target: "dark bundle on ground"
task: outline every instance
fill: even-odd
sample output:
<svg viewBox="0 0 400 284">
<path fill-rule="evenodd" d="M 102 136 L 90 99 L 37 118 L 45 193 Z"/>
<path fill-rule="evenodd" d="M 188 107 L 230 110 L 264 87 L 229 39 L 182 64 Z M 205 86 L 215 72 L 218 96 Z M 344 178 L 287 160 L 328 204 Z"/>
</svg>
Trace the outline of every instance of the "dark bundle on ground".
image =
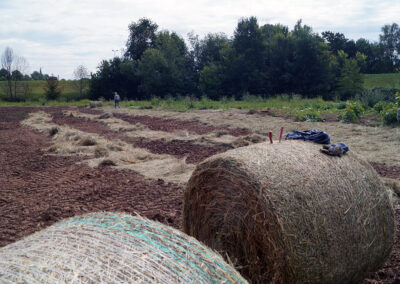
<svg viewBox="0 0 400 284">
<path fill-rule="evenodd" d="M 309 142 L 286 141 L 282 143 L 272 144 L 263 143 L 228 151 L 210 158 L 197 167 L 188 183 L 184 203 L 184 231 L 226 256 L 235 264 L 243 275 L 254 283 L 357 283 L 367 275 L 381 266 L 389 255 L 394 242 L 394 215 L 389 197 L 378 175 L 370 165 L 352 152 L 340 158 L 325 155 L 319 152 L 320 146 Z"/>
<path fill-rule="evenodd" d="M 18 242 L 9 245 L 0 249 L 0 283 L 177 283 L 247 283 L 245 279 L 231 266 L 224 261 L 221 256 L 215 253 L 196 240 L 175 229 L 141 217 L 117 213 L 104 213 L 100 212 L 76 217 L 59 222 Z"/>
</svg>

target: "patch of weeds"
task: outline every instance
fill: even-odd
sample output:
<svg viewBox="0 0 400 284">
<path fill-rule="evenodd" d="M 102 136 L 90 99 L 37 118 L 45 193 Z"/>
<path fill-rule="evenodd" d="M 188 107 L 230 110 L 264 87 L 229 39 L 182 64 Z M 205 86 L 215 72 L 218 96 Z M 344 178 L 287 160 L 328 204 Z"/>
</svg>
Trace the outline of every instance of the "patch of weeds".
<svg viewBox="0 0 400 284">
<path fill-rule="evenodd" d="M 396 104 L 392 103 L 391 103 L 387 105 L 380 113 L 382 120 L 385 125 L 389 125 L 398 123 L 397 118 L 397 112 L 398 108 Z"/>
<path fill-rule="evenodd" d="M 339 104 L 338 102 L 337 109 L 345 109 L 347 104 L 345 103 L 347 102 L 340 102 Z"/>
<path fill-rule="evenodd" d="M 388 102 L 382 101 L 380 101 L 374 105 L 373 108 L 377 113 L 379 113 L 388 106 Z"/>
<path fill-rule="evenodd" d="M 307 109 L 302 110 L 296 114 L 295 121 L 301 121 L 316 122 L 320 122 L 324 121 L 319 112 L 319 111 L 309 108 Z"/>
<path fill-rule="evenodd" d="M 389 125 L 398 123 L 397 116 L 398 109 L 400 108 L 400 94 L 397 92 L 396 91 L 395 98 L 395 102 L 393 103 L 388 103 L 380 112 L 382 120 L 385 125 Z"/>
<path fill-rule="evenodd" d="M 356 101 L 351 102 L 349 101 L 347 102 L 346 103 L 346 107 L 344 110 L 343 115 L 342 113 L 339 117 L 341 121 L 346 123 L 359 121 L 358 120 L 363 112 L 365 111 L 360 102 Z"/>
</svg>

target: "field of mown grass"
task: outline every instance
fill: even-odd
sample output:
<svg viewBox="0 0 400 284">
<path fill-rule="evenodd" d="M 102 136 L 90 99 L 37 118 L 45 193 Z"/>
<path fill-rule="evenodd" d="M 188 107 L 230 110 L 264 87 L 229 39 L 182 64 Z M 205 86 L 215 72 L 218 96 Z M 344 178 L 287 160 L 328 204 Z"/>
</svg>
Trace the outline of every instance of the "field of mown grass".
<svg viewBox="0 0 400 284">
<path fill-rule="evenodd" d="M 387 73 L 385 74 L 364 74 L 364 88 L 372 89 L 377 87 L 390 88 L 395 88 L 400 89 L 400 73 Z"/>
<path fill-rule="evenodd" d="M 60 85 L 63 89 L 62 93 L 59 100 L 62 101 L 66 101 L 79 100 L 79 92 L 75 89 L 73 85 L 74 81 L 70 80 L 60 80 Z M 31 89 L 30 94 L 27 98 L 28 101 L 44 101 L 44 93 L 45 81 L 28 81 L 29 85 Z M 6 86 L 7 82 L 3 81 L 0 81 L 0 98 L 4 97 L 5 93 L 4 89 Z"/>
</svg>

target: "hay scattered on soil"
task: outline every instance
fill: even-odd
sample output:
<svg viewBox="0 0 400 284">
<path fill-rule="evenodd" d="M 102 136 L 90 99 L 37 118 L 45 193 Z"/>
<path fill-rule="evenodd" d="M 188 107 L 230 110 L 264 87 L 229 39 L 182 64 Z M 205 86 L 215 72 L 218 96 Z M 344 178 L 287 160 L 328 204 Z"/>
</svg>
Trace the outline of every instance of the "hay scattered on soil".
<svg viewBox="0 0 400 284">
<path fill-rule="evenodd" d="M 186 235 L 175 229 L 141 217 L 117 213 L 93 213 L 84 216 L 80 216 L 61 221 L 29 237 L 0 249 L 0 282 L 37 283 L 144 283 L 247 283 L 234 268 L 226 263 L 221 257 L 193 238 Z"/>
<path fill-rule="evenodd" d="M 328 156 L 319 152 L 320 145 L 296 141 L 288 141 L 274 144 L 263 143 L 233 150 L 211 157 L 197 167 L 188 183 L 184 203 L 184 231 L 222 253 L 227 253 L 232 261 L 240 267 L 239 272 L 254 283 L 356 283 L 362 280 L 368 273 L 376 270 L 384 263 L 390 252 L 394 242 L 394 216 L 388 194 L 378 175 L 370 165 L 351 151 L 341 158 Z"/>
<path fill-rule="evenodd" d="M 107 113 L 104 113 L 98 116 L 99 119 L 107 119 L 113 117 L 113 114 L 109 112 L 105 112 Z"/>
<path fill-rule="evenodd" d="M 231 128 L 245 128 L 257 133 L 267 133 L 272 130 L 275 141 L 278 137 L 281 126 L 285 126 L 285 134 L 294 130 L 317 129 L 321 129 L 329 133 L 332 139 L 332 143 L 339 142 L 345 142 L 352 150 L 356 150 L 361 156 L 371 162 L 386 163 L 393 165 L 400 166 L 400 155 L 397 155 L 396 149 L 400 149 L 400 128 L 386 127 L 374 127 L 352 124 L 346 124 L 335 122 L 296 122 L 283 118 L 259 115 L 249 115 L 243 110 L 232 109 L 227 111 L 217 110 L 194 111 L 188 112 L 176 112 L 161 110 L 136 110 L 122 108 L 115 111 L 129 115 L 150 116 L 159 118 L 185 120 L 186 121 L 197 121 L 214 126 L 227 126 Z M 113 111 L 110 107 L 110 111 Z"/>
<path fill-rule="evenodd" d="M 241 147 L 256 143 L 259 143 L 266 140 L 262 136 L 255 134 L 237 138 L 231 135 L 225 130 L 220 130 L 212 132 L 208 134 L 199 135 L 185 130 L 180 130 L 173 132 L 160 131 L 152 130 L 140 123 L 132 124 L 121 119 L 110 117 L 111 118 L 101 119 L 101 122 L 106 124 L 111 130 L 119 132 L 123 132 L 127 137 L 131 137 L 137 139 L 141 137 L 150 140 L 156 140 L 163 139 L 167 141 L 177 140 L 190 141 L 193 143 L 205 146 L 225 146 L 233 148 Z M 66 111 L 63 113 L 67 116 L 72 113 L 76 117 L 87 119 L 94 121 L 99 121 L 100 117 L 96 115 L 78 112 Z"/>
<path fill-rule="evenodd" d="M 108 150 L 106 148 L 100 147 L 96 147 L 94 151 L 94 156 L 97 158 L 103 157 L 107 157 L 109 154 Z"/>
<path fill-rule="evenodd" d="M 90 158 L 82 162 L 92 167 L 97 167 L 102 162 L 104 157 L 106 157 L 114 162 L 117 168 L 132 170 L 150 179 L 157 179 L 162 178 L 168 182 L 186 183 L 195 167 L 194 165 L 185 163 L 180 159 L 167 155 L 160 155 L 151 153 L 145 149 L 140 148 L 136 148 L 131 145 L 119 140 L 108 140 L 94 133 L 89 134 L 84 132 L 64 125 L 60 126 L 50 122 L 52 119 L 50 115 L 42 111 L 31 113 L 27 119 L 20 123 L 34 128 L 47 134 L 51 128 L 58 127 L 59 132 L 53 136 L 54 144 L 48 148 L 48 152 L 52 154 L 63 155 L 88 155 Z"/>
</svg>

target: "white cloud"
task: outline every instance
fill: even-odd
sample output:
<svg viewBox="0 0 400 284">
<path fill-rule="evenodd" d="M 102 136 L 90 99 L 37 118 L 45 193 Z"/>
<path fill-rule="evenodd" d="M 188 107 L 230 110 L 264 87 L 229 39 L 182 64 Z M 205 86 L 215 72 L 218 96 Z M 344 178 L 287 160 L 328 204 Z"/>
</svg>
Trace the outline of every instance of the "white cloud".
<svg viewBox="0 0 400 284">
<path fill-rule="evenodd" d="M 17 53 L 24 56 L 30 62 L 31 72 L 42 67 L 44 72 L 72 79 L 73 70 L 81 63 L 94 73 L 101 60 L 110 58 L 114 55 L 113 50 L 124 48 L 128 35 L 128 24 L 145 16 L 158 24 L 160 28 L 175 31 L 184 37 L 191 31 L 202 36 L 210 32 L 223 32 L 231 36 L 240 17 L 256 16 L 261 24 L 268 23 L 280 23 L 291 28 L 300 18 L 317 32 L 328 30 L 344 33 L 346 37 L 356 39 L 362 37 L 377 41 L 382 25 L 398 21 L 400 11 L 400 2 L 396 0 L 377 0 L 373 1 L 363 0 L 304 0 L 300 1 L 290 0 L 272 0 L 268 1 L 254 0 L 198 0 L 194 1 L 180 0 L 91 0 L 15 0 L 13 1 L 0 1 L 0 53 L 9 45 Z"/>
</svg>

